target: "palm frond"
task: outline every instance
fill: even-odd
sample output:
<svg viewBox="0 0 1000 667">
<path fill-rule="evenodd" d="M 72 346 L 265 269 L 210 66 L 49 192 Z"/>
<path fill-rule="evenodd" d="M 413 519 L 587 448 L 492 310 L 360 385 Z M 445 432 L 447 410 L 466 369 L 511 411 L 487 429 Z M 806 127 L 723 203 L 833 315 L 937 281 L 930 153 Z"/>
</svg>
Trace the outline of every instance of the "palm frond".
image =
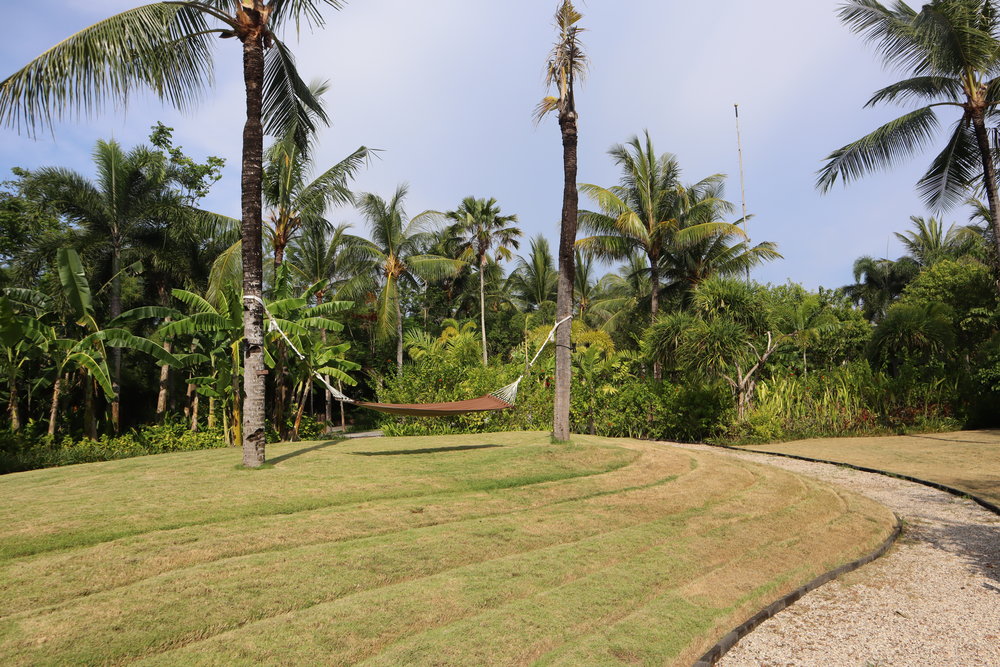
<svg viewBox="0 0 1000 667">
<path fill-rule="evenodd" d="M 944 149 L 935 159 L 927 172 L 918 183 L 918 190 L 924 202 L 932 209 L 940 209 L 947 208 L 964 201 L 968 196 L 969 189 L 982 174 L 982 164 L 978 147 L 972 128 L 964 119 L 957 122 L 950 140 Z"/>
<path fill-rule="evenodd" d="M 329 119 L 319 99 L 305 82 L 300 78 L 291 51 L 281 42 L 276 39 L 272 48 L 267 51 L 265 59 L 262 117 L 265 132 L 280 137 L 292 134 L 295 138 L 297 146 L 304 150 L 308 144 L 308 137 L 316 132 L 316 123 L 329 124 Z"/>
<path fill-rule="evenodd" d="M 932 107 L 924 107 L 891 121 L 864 137 L 833 152 L 827 159 L 827 163 L 820 171 L 816 186 L 825 193 L 840 179 L 846 183 L 870 172 L 889 168 L 922 148 L 931 140 L 938 125 L 937 117 Z"/>
<path fill-rule="evenodd" d="M 101 109 L 107 101 L 123 106 L 140 87 L 149 88 L 160 98 L 180 109 L 186 108 L 199 99 L 203 90 L 212 82 L 209 30 L 203 12 L 192 6 L 160 2 L 137 7 L 115 15 L 76 33 L 45 52 L 0 83 L 0 124 L 33 133 L 61 118 L 70 110 L 91 114 Z"/>
</svg>

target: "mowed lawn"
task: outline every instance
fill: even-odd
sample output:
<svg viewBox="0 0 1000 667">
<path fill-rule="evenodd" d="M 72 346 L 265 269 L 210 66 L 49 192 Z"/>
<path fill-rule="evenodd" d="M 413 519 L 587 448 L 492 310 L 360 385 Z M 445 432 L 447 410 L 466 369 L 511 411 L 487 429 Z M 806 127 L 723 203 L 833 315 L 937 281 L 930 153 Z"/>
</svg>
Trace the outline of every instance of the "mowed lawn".
<svg viewBox="0 0 1000 667">
<path fill-rule="evenodd" d="M 910 476 L 947 485 L 983 498 L 1000 505 L 1000 430 L 981 430 L 948 433 L 882 437 L 842 438 L 816 439 L 753 447 L 758 451 L 778 452 L 857 465 Z"/>
<path fill-rule="evenodd" d="M 0 476 L 0 665 L 68 663 L 470 665 L 688 664 L 749 613 L 822 572 L 871 551 L 889 535 L 895 520 L 886 509 L 858 496 L 775 468 L 655 443 L 576 436 L 573 445 L 552 445 L 546 433 L 509 433 L 468 436 L 371 439 L 269 446 L 272 468 L 241 471 L 236 449 L 182 453 Z"/>
</svg>

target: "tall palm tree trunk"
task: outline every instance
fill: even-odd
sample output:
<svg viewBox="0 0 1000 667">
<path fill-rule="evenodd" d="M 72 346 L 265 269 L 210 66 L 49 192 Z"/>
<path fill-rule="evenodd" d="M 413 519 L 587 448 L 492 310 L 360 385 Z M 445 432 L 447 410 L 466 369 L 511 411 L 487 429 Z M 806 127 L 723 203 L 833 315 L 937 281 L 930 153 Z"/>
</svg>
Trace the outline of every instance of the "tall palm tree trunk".
<svg viewBox="0 0 1000 667">
<path fill-rule="evenodd" d="M 110 303 L 110 317 L 113 319 L 121 315 L 122 310 L 121 303 L 121 282 L 120 277 L 121 251 L 120 242 L 116 240 L 113 244 L 111 269 L 112 273 Z M 121 372 L 121 348 L 111 348 L 112 378 L 113 396 L 111 406 L 111 418 L 114 432 L 118 433 L 120 429 L 120 394 Z"/>
<path fill-rule="evenodd" d="M 488 358 L 486 334 L 485 321 L 485 299 L 484 276 L 483 272 L 485 261 L 485 256 L 480 259 L 479 281 L 480 293 L 481 337 L 483 361 L 484 367 L 488 365 Z"/>
<path fill-rule="evenodd" d="M 395 299 L 396 317 L 397 348 L 396 350 L 397 372 L 398 377 L 402 375 L 403 357 L 403 342 L 402 319 L 401 309 L 398 292 Z"/>
<path fill-rule="evenodd" d="M 1000 257 L 1000 196 L 998 198 L 996 169 L 983 111 L 980 110 L 972 114 L 972 122 L 984 169 L 984 183 L 991 215 L 991 223 L 997 256 Z"/>
<path fill-rule="evenodd" d="M 658 256 L 649 255 L 650 265 L 650 277 L 651 297 L 650 302 L 651 316 L 651 320 L 654 324 L 658 316 L 659 302 L 659 277 Z M 662 364 L 658 361 L 654 361 L 653 368 L 653 374 L 654 380 L 662 380 Z"/>
<path fill-rule="evenodd" d="M 242 430 L 243 464 L 248 467 L 260 467 L 265 461 L 265 382 L 262 277 L 262 170 L 263 132 L 261 120 L 264 71 L 263 18 L 258 11 L 248 10 L 247 15 L 256 22 L 243 38 L 243 65 L 246 94 L 246 122 L 243 135 L 242 174 L 242 243 L 244 310 L 244 371 L 243 386 L 245 398 L 242 408 Z"/>
<path fill-rule="evenodd" d="M 274 426 L 278 434 L 279 440 L 284 441 L 289 440 L 291 435 L 287 425 L 286 410 L 289 406 L 291 397 L 289 392 L 287 372 L 288 365 L 286 345 L 280 340 L 276 344 L 277 350 L 274 369 L 274 401 L 273 420 Z M 275 273 L 283 262 L 285 246 L 287 242 L 281 233 L 275 235 L 275 242 L 273 258 Z"/>
<path fill-rule="evenodd" d="M 578 136 L 575 110 L 560 114 L 559 121 L 562 136 L 564 168 L 564 188 L 559 251 L 559 271 L 557 291 L 557 321 L 572 315 L 575 260 L 574 248 L 576 236 L 578 209 L 577 170 L 577 154 Z M 571 361 L 571 322 L 566 320 L 556 331 L 556 358 L 553 436 L 556 441 L 568 441 L 570 436 L 569 413 L 570 409 Z"/>
</svg>

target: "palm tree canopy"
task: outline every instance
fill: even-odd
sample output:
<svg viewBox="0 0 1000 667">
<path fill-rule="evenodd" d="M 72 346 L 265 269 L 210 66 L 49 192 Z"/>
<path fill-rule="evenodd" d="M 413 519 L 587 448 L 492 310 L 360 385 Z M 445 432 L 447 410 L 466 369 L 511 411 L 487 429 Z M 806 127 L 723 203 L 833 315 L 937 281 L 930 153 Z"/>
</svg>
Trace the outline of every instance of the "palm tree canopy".
<svg viewBox="0 0 1000 667">
<path fill-rule="evenodd" d="M 298 127 L 301 141 L 315 126 L 315 118 L 326 123 L 327 117 L 307 85 L 299 78 L 291 52 L 274 34 L 288 24 L 318 26 L 324 22 L 320 7 L 341 8 L 342 0 L 255 0 L 235 4 L 230 0 L 206 0 L 185 2 L 156 2 L 126 10 L 83 29 L 51 48 L 0 82 L 0 123 L 33 134 L 72 112 L 95 114 L 109 101 L 119 106 L 127 103 L 137 90 L 145 88 L 176 108 L 187 109 L 200 100 L 213 81 L 212 36 L 242 37 L 248 12 L 260 15 L 266 27 L 265 44 L 269 46 L 266 57 L 263 113 L 266 132 L 281 137 L 290 127 Z"/>
<path fill-rule="evenodd" d="M 556 95 L 543 98 L 536 108 L 535 113 L 536 123 L 551 111 L 556 111 L 561 117 L 566 114 L 575 114 L 574 82 L 584 77 L 588 68 L 588 60 L 579 37 L 584 30 L 578 24 L 583 17 L 575 8 L 570 0 L 563 0 L 555 14 L 555 22 L 559 35 L 546 64 L 546 85 L 551 88 L 555 88 Z"/>
<path fill-rule="evenodd" d="M 990 0 L 934 0 L 916 11 L 901 1 L 888 7 L 875 0 L 854 0 L 841 6 L 840 19 L 876 47 L 887 66 L 911 76 L 874 93 L 867 106 L 891 102 L 920 102 L 925 105 L 887 123 L 866 136 L 831 153 L 819 173 L 817 187 L 826 192 L 839 180 L 845 183 L 875 171 L 888 169 L 929 145 L 941 124 L 935 109 L 945 106 L 956 107 L 962 112 L 945 147 L 918 183 L 918 191 L 929 206 L 940 209 L 966 200 L 968 188 L 983 176 L 982 156 L 970 121 L 976 116 L 994 118 L 1000 99 L 1000 25 Z"/>
</svg>

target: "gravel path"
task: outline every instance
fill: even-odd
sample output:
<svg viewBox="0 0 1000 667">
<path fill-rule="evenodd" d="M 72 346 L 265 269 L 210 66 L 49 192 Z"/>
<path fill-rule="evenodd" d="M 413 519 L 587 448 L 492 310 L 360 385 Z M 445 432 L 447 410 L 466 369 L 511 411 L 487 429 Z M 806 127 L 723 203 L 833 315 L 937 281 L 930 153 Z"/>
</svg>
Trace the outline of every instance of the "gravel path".
<svg viewBox="0 0 1000 667">
<path fill-rule="evenodd" d="M 1000 666 L 1000 518 L 974 503 L 922 485 L 831 465 L 690 445 L 779 467 L 845 487 L 882 503 L 904 519 L 904 534 L 886 556 L 810 593 L 754 630 L 718 662 L 721 667 L 810 665 L 866 667 L 903 666 Z"/>
</svg>

